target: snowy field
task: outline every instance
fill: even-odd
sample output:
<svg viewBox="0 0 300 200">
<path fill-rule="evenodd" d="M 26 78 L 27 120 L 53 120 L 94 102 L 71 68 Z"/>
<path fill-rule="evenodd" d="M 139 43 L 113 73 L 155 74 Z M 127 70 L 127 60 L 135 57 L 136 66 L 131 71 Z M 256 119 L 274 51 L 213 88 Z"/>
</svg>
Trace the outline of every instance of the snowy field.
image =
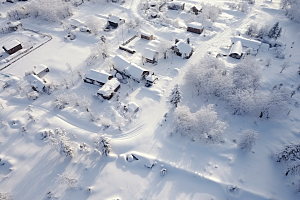
<svg viewBox="0 0 300 200">
<path fill-rule="evenodd" d="M 260 0 L 253 1 L 223 0 L 208 1 L 184 0 L 185 10 L 172 10 L 167 8 L 172 2 L 158 1 L 127 0 L 114 3 L 103 0 L 73 0 L 65 2 L 58 0 L 35 0 L 8 2 L 0 0 L 0 43 L 1 47 L 7 42 L 18 39 L 24 48 L 11 55 L 0 49 L 0 200 L 15 199 L 33 200 L 48 199 L 126 199 L 261 200 L 296 200 L 300 198 L 300 39 L 300 14 L 292 19 L 286 12 L 297 13 L 293 6 L 282 9 L 281 0 Z M 86 75 L 92 69 L 104 72 L 120 82 L 120 87 L 106 89 L 113 92 L 111 99 L 98 93 L 101 86 L 87 83 Z M 40 64 L 47 66 L 50 71 L 40 75 L 37 82 L 31 81 L 33 70 Z M 232 57 L 232 42 L 240 37 L 243 43 L 236 55 L 243 53 L 240 60 Z M 181 51 L 193 50 L 189 59 L 176 55 L 178 41 L 188 45 Z M 187 25 L 191 22 L 201 23 L 205 30 L 200 34 L 188 32 Z M 107 25 L 111 15 L 125 20 L 125 24 L 119 23 L 117 28 Z M 145 48 L 158 53 L 154 63 L 147 62 Z M 23 23 L 16 31 L 5 31 L 9 21 Z M 146 81 L 150 77 L 158 78 L 149 88 Z M 201 10 L 197 16 L 189 11 L 194 6 Z M 142 70 L 146 77 L 140 80 L 134 76 Z M 144 33 L 153 35 L 153 41 L 141 37 Z M 116 55 L 124 59 L 120 67 L 116 62 Z M 294 7 L 300 6 L 298 1 L 282 1 L 294 3 Z M 120 50 L 120 46 L 129 50 Z"/>
</svg>

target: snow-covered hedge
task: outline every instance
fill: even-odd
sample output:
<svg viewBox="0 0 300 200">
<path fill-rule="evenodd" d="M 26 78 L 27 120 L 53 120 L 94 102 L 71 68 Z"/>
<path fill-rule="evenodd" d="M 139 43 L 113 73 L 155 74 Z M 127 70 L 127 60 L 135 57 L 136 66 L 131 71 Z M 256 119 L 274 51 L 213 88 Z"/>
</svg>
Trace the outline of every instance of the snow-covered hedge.
<svg viewBox="0 0 300 200">
<path fill-rule="evenodd" d="M 17 19 L 17 20 L 29 17 L 33 17 L 42 19 L 48 21 L 57 21 L 60 19 L 66 18 L 67 17 L 73 15 L 72 6 L 70 3 L 65 2 L 61 0 L 33 0 L 22 6 L 17 7 L 7 12 L 7 17 L 11 19 Z"/>
<path fill-rule="evenodd" d="M 190 137 L 193 140 L 197 141 L 201 140 L 206 139 L 213 142 L 222 141 L 222 135 L 227 127 L 226 123 L 219 120 L 213 104 L 209 104 L 211 105 L 201 107 L 197 112 L 191 113 L 189 108 L 186 106 L 179 106 L 174 113 L 174 119 L 175 131 L 182 135 Z"/>
</svg>

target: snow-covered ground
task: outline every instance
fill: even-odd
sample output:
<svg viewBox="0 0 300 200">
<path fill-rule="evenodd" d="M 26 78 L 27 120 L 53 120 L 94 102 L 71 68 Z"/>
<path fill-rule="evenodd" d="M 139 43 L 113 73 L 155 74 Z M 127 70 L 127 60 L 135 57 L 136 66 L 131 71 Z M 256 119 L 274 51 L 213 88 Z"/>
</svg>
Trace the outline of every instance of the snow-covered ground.
<svg viewBox="0 0 300 200">
<path fill-rule="evenodd" d="M 300 141 L 299 85 L 300 77 L 298 72 L 300 65 L 300 25 L 287 18 L 280 6 L 280 0 L 256 0 L 255 5 L 249 5 L 249 12 L 242 12 L 228 6 L 236 1 L 215 0 L 209 2 L 223 10 L 216 20 L 198 18 L 188 12 L 188 8 L 206 1 L 184 0 L 187 9 L 180 11 L 168 10 L 165 4 L 159 12 L 166 20 L 162 23 L 161 18 L 149 19 L 146 11 L 141 9 L 141 0 L 129 0 L 124 3 L 101 3 L 95 0 L 73 8 L 73 15 L 55 22 L 32 17 L 19 20 L 23 25 L 23 29 L 9 33 L 0 33 L 0 47 L 7 41 L 18 39 L 24 45 L 24 49 L 10 56 L 1 49 L 0 56 L 0 85 L 6 87 L 0 90 L 0 183 L 0 200 L 6 192 L 13 199 L 191 199 L 211 200 L 234 199 L 252 200 L 267 199 L 294 200 L 299 199 L 299 176 L 285 175 L 285 165 L 276 161 L 272 155 L 290 142 Z M 277 84 L 281 84 L 290 90 L 295 92 L 289 105 L 289 113 L 282 113 L 270 118 L 261 118 L 257 115 L 234 115 L 226 102 L 218 98 L 195 93 L 191 85 L 186 85 L 186 74 L 206 55 L 229 54 L 232 36 L 243 35 L 251 23 L 257 23 L 259 28 L 264 25 L 273 26 L 278 21 L 282 29 L 282 35 L 276 40 L 281 43 L 285 59 L 274 58 L 274 50 L 260 48 L 253 58 L 261 65 L 262 71 L 261 87 L 262 94 L 267 93 Z M 222 140 L 212 144 L 206 140 L 194 141 L 187 137 L 175 132 L 174 116 L 178 116 L 177 108 L 170 104 L 169 99 L 170 94 L 177 83 L 183 96 L 178 106 L 186 106 L 193 114 L 212 103 L 219 120 L 227 124 Z M 89 69 L 103 70 L 117 77 L 122 84 L 111 100 L 105 100 L 95 96 L 99 86 L 86 83 L 82 80 Z M 121 55 L 129 61 L 156 75 L 158 79 L 152 87 L 145 87 L 145 79 L 139 83 L 118 74 L 112 68 L 112 58 L 117 55 Z M 27 97 L 33 94 L 26 74 L 40 64 L 47 65 L 50 71 L 41 77 L 52 87 L 49 93 L 40 93 L 36 100 L 32 100 Z M 165 60 L 161 52 L 165 45 L 175 45 L 175 39 L 186 41 L 188 37 L 194 51 L 190 59 L 183 59 L 173 53 Z M 76 35 L 75 41 L 63 38 L 70 32 L 71 19 L 77 19 L 84 23 L 95 20 L 102 25 L 96 34 L 80 32 L 78 28 L 71 31 Z M 240 134 L 247 129 L 251 129 L 259 133 L 259 138 L 251 151 L 245 152 L 240 149 L 237 143 Z M 5 16 L 8 11 L 34 1 L 8 3 L 0 0 L 0 30 L 11 20 Z M 124 46 L 136 51 L 135 55 L 122 50 L 118 47 L 134 36 L 137 32 L 152 33 L 156 43 L 137 37 Z M 109 15 L 114 15 L 126 20 L 125 24 L 107 32 L 103 30 Z M 145 48 L 150 48 L 160 53 L 157 64 L 144 63 L 142 56 Z M 203 22 L 204 32 L 200 35 L 186 31 L 186 24 L 191 21 Z M 230 72 L 242 61 L 223 55 L 219 60 L 225 63 L 224 70 Z M 96 48 L 95 44 L 103 45 L 102 36 L 106 38 L 107 52 L 106 59 L 99 55 L 96 60 L 90 56 L 101 48 Z M 99 146 L 99 136 L 103 136 L 111 145 L 111 151 L 106 157 Z M 135 21 L 136 17 L 140 23 L 136 28 L 130 28 L 127 24 Z M 136 113 L 131 109 L 131 105 L 138 105 L 139 109 Z M 288 61 L 289 66 L 280 73 L 283 64 Z M 272 64 L 266 66 L 269 58 Z M 32 48 L 25 52 L 25 47 Z"/>
</svg>

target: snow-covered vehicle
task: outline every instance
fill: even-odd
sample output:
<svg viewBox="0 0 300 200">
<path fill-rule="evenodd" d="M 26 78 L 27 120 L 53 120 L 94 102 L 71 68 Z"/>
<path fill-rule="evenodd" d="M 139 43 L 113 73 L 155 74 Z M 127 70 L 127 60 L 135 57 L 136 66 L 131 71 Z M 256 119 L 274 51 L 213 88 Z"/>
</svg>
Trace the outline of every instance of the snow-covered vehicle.
<svg viewBox="0 0 300 200">
<path fill-rule="evenodd" d="M 70 31 L 64 38 L 66 40 L 72 40 L 76 39 L 76 34 L 75 36 L 74 31 Z"/>
</svg>

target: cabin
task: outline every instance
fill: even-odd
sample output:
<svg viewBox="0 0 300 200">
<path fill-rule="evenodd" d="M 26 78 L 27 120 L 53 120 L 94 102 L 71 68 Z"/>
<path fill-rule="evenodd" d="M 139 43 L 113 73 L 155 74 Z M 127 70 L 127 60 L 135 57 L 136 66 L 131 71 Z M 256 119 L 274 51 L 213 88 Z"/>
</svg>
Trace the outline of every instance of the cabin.
<svg viewBox="0 0 300 200">
<path fill-rule="evenodd" d="M 118 18 L 120 17 L 114 16 L 113 15 L 109 17 L 108 22 L 109 26 L 116 28 L 120 25 L 126 22 L 124 21 L 126 20 L 122 19 Z"/>
<path fill-rule="evenodd" d="M 133 54 L 137 52 L 135 50 L 128 47 L 126 47 L 122 45 L 121 46 L 120 44 L 119 49 L 127 52 Z"/>
<path fill-rule="evenodd" d="M 103 86 L 107 81 L 112 79 L 114 77 L 108 73 L 104 71 L 103 70 L 99 71 L 92 69 L 85 75 L 84 80 L 84 82 L 95 85 L 99 86 Z"/>
<path fill-rule="evenodd" d="M 185 3 L 178 1 L 170 1 L 172 2 L 167 2 L 167 5 L 168 9 L 173 10 L 184 10 L 185 4 Z"/>
<path fill-rule="evenodd" d="M 229 56 L 236 59 L 240 59 L 242 56 L 243 55 L 242 50 L 242 45 L 241 41 L 236 41 L 232 46 L 230 51 Z"/>
<path fill-rule="evenodd" d="M 201 34 L 203 32 L 204 28 L 201 23 L 193 22 L 191 24 L 190 22 L 187 26 L 187 31 L 193 32 L 194 33 Z"/>
<path fill-rule="evenodd" d="M 154 50 L 147 48 L 146 47 L 142 55 L 143 61 L 154 64 L 158 62 L 158 52 Z"/>
<path fill-rule="evenodd" d="M 46 74 L 46 73 L 50 71 L 48 67 L 46 65 L 40 64 L 36 66 L 35 65 L 33 71 L 32 69 L 33 74 L 39 77 L 40 78 Z"/>
<path fill-rule="evenodd" d="M 141 33 L 141 38 L 148 40 L 153 40 L 153 35 L 148 33 L 142 32 Z"/>
<path fill-rule="evenodd" d="M 2 47 L 6 53 L 9 53 L 7 54 L 11 55 L 18 51 L 22 49 L 22 46 L 20 41 L 16 40 L 11 40 L 13 41 L 8 42 Z"/>
<path fill-rule="evenodd" d="M 133 79 L 135 81 L 139 82 L 143 79 L 149 75 L 149 71 L 140 67 L 135 64 L 133 64 L 128 61 L 123 57 L 118 55 L 116 55 L 113 59 L 114 65 L 113 65 L 115 70 L 120 73 L 128 77 Z"/>
<path fill-rule="evenodd" d="M 176 54 L 176 55 L 180 56 L 185 59 L 189 59 L 191 56 L 193 52 L 193 48 L 188 44 L 182 41 L 178 41 L 178 43 L 177 41 L 174 47 L 173 45 L 173 49 Z"/>
<path fill-rule="evenodd" d="M 7 22 L 9 32 L 10 31 L 16 31 L 21 28 L 22 28 L 22 23 L 18 21 L 14 22 Z"/>
<path fill-rule="evenodd" d="M 28 77 L 28 81 L 33 90 L 41 93 L 44 92 L 45 88 L 46 88 L 46 84 L 42 79 L 37 76 L 33 74 L 30 74 Z"/>
<path fill-rule="evenodd" d="M 118 91 L 120 88 L 120 82 L 116 79 L 118 78 L 113 78 L 109 80 L 99 89 L 98 88 L 97 95 L 103 96 L 102 97 L 105 99 L 109 100 L 113 97 L 114 93 Z"/>
<path fill-rule="evenodd" d="M 194 7 L 191 7 L 190 12 L 196 15 L 197 15 L 202 12 L 202 9 L 198 9 L 196 6 L 192 6 Z"/>
</svg>

